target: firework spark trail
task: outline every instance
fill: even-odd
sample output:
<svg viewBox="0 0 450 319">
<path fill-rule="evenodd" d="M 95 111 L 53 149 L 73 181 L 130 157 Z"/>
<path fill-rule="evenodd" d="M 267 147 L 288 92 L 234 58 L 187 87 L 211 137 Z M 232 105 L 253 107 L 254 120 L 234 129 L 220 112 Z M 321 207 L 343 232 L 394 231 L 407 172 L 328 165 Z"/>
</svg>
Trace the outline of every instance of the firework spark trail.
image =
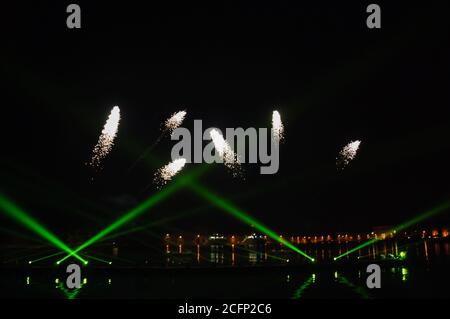
<svg viewBox="0 0 450 319">
<path fill-rule="evenodd" d="M 232 170 L 234 178 L 241 175 L 241 170 L 240 161 L 238 157 L 231 148 L 220 132 L 213 128 L 210 133 L 211 138 L 214 144 L 216 150 L 219 155 L 222 159 L 226 167 Z"/>
<path fill-rule="evenodd" d="M 184 158 L 178 158 L 166 165 L 159 169 L 158 170 L 155 174 L 155 183 L 159 186 L 157 187 L 161 187 L 171 180 L 178 172 L 182 170 L 186 163 L 186 159 Z"/>
<path fill-rule="evenodd" d="M 169 119 L 168 118 L 165 122 L 165 130 L 169 130 L 172 132 L 182 124 L 187 113 L 185 110 L 174 113 Z"/>
<path fill-rule="evenodd" d="M 279 112 L 275 110 L 274 112 L 273 110 L 272 121 L 272 136 L 275 142 L 278 143 L 284 138 L 284 126 L 281 120 L 281 117 Z"/>
<path fill-rule="evenodd" d="M 359 140 L 355 140 L 357 141 L 352 141 L 345 146 L 344 147 L 339 153 L 339 155 L 336 163 L 338 168 L 342 169 L 350 163 L 355 157 L 359 148 L 361 141 Z"/>
<path fill-rule="evenodd" d="M 129 168 L 128 171 L 129 172 L 143 159 L 147 156 L 149 152 L 153 150 L 153 148 L 157 146 L 162 139 L 166 134 L 166 133 L 170 131 L 171 133 L 182 124 L 187 113 L 184 109 L 183 111 L 176 112 L 172 114 L 170 118 L 169 118 L 164 122 L 164 126 L 162 130 L 162 132 L 155 142 L 146 149 Z"/>
<path fill-rule="evenodd" d="M 105 124 L 101 134 L 98 141 L 93 150 L 93 155 L 91 159 L 90 164 L 93 168 L 98 169 L 101 167 L 101 162 L 111 150 L 117 133 L 120 120 L 120 110 L 118 106 L 114 106 Z"/>
</svg>

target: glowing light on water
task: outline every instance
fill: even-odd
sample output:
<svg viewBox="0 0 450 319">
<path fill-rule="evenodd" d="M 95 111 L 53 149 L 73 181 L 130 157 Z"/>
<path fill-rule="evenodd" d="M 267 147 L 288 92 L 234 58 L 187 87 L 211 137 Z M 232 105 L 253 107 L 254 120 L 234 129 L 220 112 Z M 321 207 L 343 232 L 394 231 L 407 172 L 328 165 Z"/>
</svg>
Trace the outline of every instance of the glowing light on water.
<svg viewBox="0 0 450 319">
<path fill-rule="evenodd" d="M 179 158 L 164 166 L 157 171 L 155 175 L 155 183 L 160 187 L 164 185 L 174 177 L 178 172 L 182 170 L 186 163 L 186 159 L 182 158 Z"/>
<path fill-rule="evenodd" d="M 345 146 L 343 148 L 339 153 L 339 155 L 336 163 L 338 168 L 342 169 L 346 167 L 355 157 L 359 148 L 361 141 L 359 140 L 355 140 L 357 141 L 352 141 Z"/>
<path fill-rule="evenodd" d="M 238 157 L 231 148 L 228 143 L 223 137 L 221 133 L 214 128 L 210 133 L 211 138 L 214 144 L 214 146 L 217 152 L 222 159 L 224 163 L 228 168 L 232 170 L 233 174 L 235 177 L 241 174 L 241 169 L 240 164 L 241 164 Z"/>
<path fill-rule="evenodd" d="M 272 132 L 275 142 L 280 142 L 284 137 L 284 126 L 281 120 L 281 117 L 279 112 L 275 110 L 274 112 L 273 110 L 272 121 Z"/>
<path fill-rule="evenodd" d="M 105 124 L 101 134 L 98 141 L 93 150 L 93 155 L 91 159 L 90 165 L 95 168 L 100 168 L 102 159 L 110 152 L 114 144 L 114 140 L 116 136 L 121 116 L 120 115 L 120 110 L 118 106 L 114 106 Z"/>
</svg>

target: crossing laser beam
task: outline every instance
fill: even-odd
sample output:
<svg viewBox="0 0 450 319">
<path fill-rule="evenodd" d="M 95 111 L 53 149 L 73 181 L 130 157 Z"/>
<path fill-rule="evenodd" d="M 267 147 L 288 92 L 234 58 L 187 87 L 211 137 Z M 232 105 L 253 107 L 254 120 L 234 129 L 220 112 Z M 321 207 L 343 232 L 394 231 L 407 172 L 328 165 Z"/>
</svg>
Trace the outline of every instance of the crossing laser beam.
<svg viewBox="0 0 450 319">
<path fill-rule="evenodd" d="M 2 194 L 0 194 L 0 210 L 7 214 L 6 215 L 35 233 L 55 246 L 81 261 L 85 264 L 88 262 L 82 258 L 78 255 L 56 236 L 31 216 L 7 198 Z"/>
<path fill-rule="evenodd" d="M 186 185 L 186 186 L 193 190 L 199 195 L 214 205 L 218 207 L 238 219 L 247 224 L 252 225 L 261 232 L 268 236 L 274 240 L 282 244 L 301 255 L 308 259 L 309 261 L 314 262 L 315 260 L 314 258 L 308 255 L 303 251 L 299 249 L 288 241 L 284 239 L 277 234 L 259 221 L 243 211 L 228 201 L 213 193 L 206 188 L 202 186 L 194 181 Z"/>
<path fill-rule="evenodd" d="M 184 176 L 180 176 L 175 182 L 162 189 L 162 190 L 151 196 L 146 200 L 131 210 L 125 213 L 111 224 L 89 239 L 78 247 L 72 252 L 57 262 L 60 263 L 71 256 L 79 252 L 98 241 L 123 225 L 135 219 L 160 202 L 176 192 L 193 178 L 201 174 L 205 170 L 205 166 L 201 166 Z"/>
</svg>

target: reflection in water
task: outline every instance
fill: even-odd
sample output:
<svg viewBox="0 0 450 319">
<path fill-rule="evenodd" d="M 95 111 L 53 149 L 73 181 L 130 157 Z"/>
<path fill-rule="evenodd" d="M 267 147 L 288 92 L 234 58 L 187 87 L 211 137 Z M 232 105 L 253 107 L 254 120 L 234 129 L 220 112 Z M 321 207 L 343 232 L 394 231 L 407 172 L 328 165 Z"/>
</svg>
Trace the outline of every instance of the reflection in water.
<svg viewBox="0 0 450 319">
<path fill-rule="evenodd" d="M 342 284 L 346 286 L 356 293 L 363 299 L 373 299 L 373 297 L 366 291 L 364 287 L 358 286 L 349 281 L 347 278 L 342 275 L 338 275 L 337 271 L 336 273 L 335 271 L 335 277 L 340 284 Z"/>
<path fill-rule="evenodd" d="M 401 269 L 402 281 L 405 282 L 407 281 L 409 272 L 407 268 L 402 267 Z"/>
<path fill-rule="evenodd" d="M 234 266 L 238 264 L 245 265 L 245 264 L 278 263 L 288 260 L 295 263 L 305 263 L 304 258 L 286 249 L 278 249 L 278 243 L 274 246 L 270 244 L 244 246 L 232 243 L 228 245 L 218 244 L 207 246 L 196 244 L 191 248 L 179 243 L 175 246 L 163 245 L 168 259 L 167 265 L 178 264 L 192 264 L 201 265 L 206 261 Z M 415 242 L 400 242 L 394 241 L 378 242 L 371 244 L 352 253 L 346 255 L 346 260 L 377 260 L 381 259 L 406 260 L 410 261 L 420 259 L 429 262 L 439 257 L 440 258 L 450 259 L 450 243 L 437 241 L 433 239 L 420 239 Z M 326 262 L 333 261 L 333 257 L 350 252 L 354 248 L 356 244 L 348 243 L 342 241 L 340 245 L 336 243 L 322 244 L 307 246 L 300 244 L 299 248 L 313 256 L 320 262 L 324 261 Z M 177 254 L 171 254 L 171 250 L 175 250 Z"/>
<path fill-rule="evenodd" d="M 428 249 L 427 242 L 428 241 L 424 240 L 424 249 L 426 261 L 430 260 L 428 258 Z"/>
<path fill-rule="evenodd" d="M 210 257 L 210 261 L 213 263 L 223 264 L 224 262 L 224 255 L 223 246 L 213 245 L 211 247 Z"/>
<path fill-rule="evenodd" d="M 440 256 L 440 247 L 439 243 L 434 243 L 434 251 L 436 256 Z"/>
<path fill-rule="evenodd" d="M 231 255 L 232 261 L 232 266 L 236 265 L 235 264 L 235 251 L 234 246 L 235 248 L 235 244 L 232 244 L 232 257 Z"/>
<path fill-rule="evenodd" d="M 70 299 L 104 297 L 115 298 L 165 298 L 195 295 L 209 297 L 213 296 L 209 290 L 212 285 L 220 286 L 220 292 L 216 291 L 214 296 L 230 297 L 237 296 L 253 296 L 258 297 L 264 294 L 271 297 L 290 298 L 296 299 L 308 297 L 315 298 L 396 298 L 406 296 L 428 297 L 433 296 L 450 296 L 443 282 L 448 282 L 448 274 L 444 275 L 446 267 L 440 268 L 433 273 L 415 266 L 389 266 L 383 274 L 382 285 L 390 289 L 380 289 L 368 290 L 366 286 L 367 273 L 364 264 L 357 268 L 353 267 L 340 267 L 339 270 L 327 268 L 313 269 L 314 273 L 305 273 L 305 269 L 288 268 L 284 269 L 268 267 L 249 276 L 247 271 L 241 272 L 239 266 L 229 272 L 230 276 L 225 276 L 220 272 L 148 272 L 140 273 L 136 272 L 103 274 L 94 274 L 82 280 L 82 288 L 72 290 L 66 288 L 64 277 L 57 278 L 33 273 L 33 279 L 25 274 L 19 278 L 15 278 L 16 288 L 9 286 L 16 296 L 29 297 L 65 298 Z M 266 284 L 262 290 L 253 288 L 262 282 Z M 221 259 L 219 251 L 217 257 L 213 257 L 217 263 Z M 224 247 L 225 251 L 231 252 L 231 247 Z M 111 284 L 114 277 L 115 285 Z M 7 286 L 0 282 L 2 287 Z"/>
<path fill-rule="evenodd" d="M 73 290 L 69 290 L 65 288 L 63 282 L 60 282 L 58 286 L 56 287 L 58 288 L 63 292 L 66 298 L 66 299 L 73 300 L 71 299 L 76 299 L 76 297 L 79 293 L 85 284 L 81 284 L 81 287 Z M 87 278 L 86 281 L 87 283 Z"/>
<path fill-rule="evenodd" d="M 197 253 L 196 257 L 197 263 L 200 263 L 200 245 L 197 245 Z"/>
<path fill-rule="evenodd" d="M 295 292 L 291 299 L 300 299 L 304 293 L 304 292 L 311 284 L 315 282 L 316 277 L 315 274 L 312 274 L 311 277 L 307 278 L 309 279 L 303 283 Z"/>
</svg>

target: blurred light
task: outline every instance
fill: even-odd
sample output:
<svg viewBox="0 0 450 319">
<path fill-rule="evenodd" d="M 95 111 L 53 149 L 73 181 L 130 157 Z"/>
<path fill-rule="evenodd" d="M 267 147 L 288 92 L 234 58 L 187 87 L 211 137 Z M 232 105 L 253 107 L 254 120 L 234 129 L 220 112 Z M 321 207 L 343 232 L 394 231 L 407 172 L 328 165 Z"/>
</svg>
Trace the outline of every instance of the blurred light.
<svg viewBox="0 0 450 319">
<path fill-rule="evenodd" d="M 407 268 L 402 268 L 401 271 L 402 277 L 402 281 L 406 281 L 407 279 L 408 273 L 409 273 Z"/>
</svg>

